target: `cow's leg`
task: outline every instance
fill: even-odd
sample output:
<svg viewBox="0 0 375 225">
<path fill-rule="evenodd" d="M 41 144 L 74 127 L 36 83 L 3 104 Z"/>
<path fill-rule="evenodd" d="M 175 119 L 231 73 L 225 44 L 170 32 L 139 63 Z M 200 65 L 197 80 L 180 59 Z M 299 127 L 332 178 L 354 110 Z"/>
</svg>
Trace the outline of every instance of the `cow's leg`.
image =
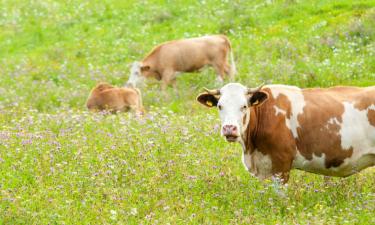
<svg viewBox="0 0 375 225">
<path fill-rule="evenodd" d="M 234 80 L 234 74 L 232 74 L 231 68 L 229 64 L 225 61 L 224 70 L 224 71 L 227 77 L 228 76 L 231 82 L 232 81 Z"/>
<path fill-rule="evenodd" d="M 162 80 L 161 86 L 161 90 L 164 94 L 165 93 L 168 86 L 168 83 L 166 81 Z"/>
<path fill-rule="evenodd" d="M 218 75 L 218 79 L 219 81 L 223 81 L 226 75 L 227 76 L 228 76 L 231 81 L 233 80 L 233 76 L 231 73 L 231 68 L 228 62 L 227 55 L 228 57 L 227 53 L 223 52 L 222 52 L 217 55 L 216 56 L 212 64 L 215 70 L 217 75 Z"/>
<path fill-rule="evenodd" d="M 277 161 L 281 163 L 273 163 L 272 172 L 272 181 L 273 187 L 276 193 L 281 197 L 286 197 L 286 195 L 285 191 L 287 187 L 286 184 L 288 181 L 291 168 L 291 160 L 280 160 L 280 159 Z"/>
<path fill-rule="evenodd" d="M 177 79 L 175 76 L 170 82 L 174 90 L 176 97 L 179 97 L 177 86 Z"/>
<path fill-rule="evenodd" d="M 281 183 L 285 184 L 288 182 L 289 178 L 289 176 L 292 164 L 292 158 L 288 159 L 284 159 L 278 158 L 275 157 L 272 161 L 274 162 L 275 161 L 279 163 L 273 163 L 272 171 L 273 177 L 278 177 Z"/>
<path fill-rule="evenodd" d="M 166 95 L 166 90 L 168 86 L 168 85 L 172 85 L 174 89 L 176 86 L 175 82 L 176 78 L 175 75 L 175 71 L 173 70 L 165 70 L 162 75 L 162 80 L 161 78 L 162 83 L 161 84 L 161 88 L 162 92 Z"/>
<path fill-rule="evenodd" d="M 224 70 L 224 66 L 221 64 L 216 63 L 212 65 L 214 66 L 213 67 L 217 75 L 217 79 L 216 79 L 219 83 L 223 83 L 224 79 L 224 74 L 225 74 Z"/>
</svg>

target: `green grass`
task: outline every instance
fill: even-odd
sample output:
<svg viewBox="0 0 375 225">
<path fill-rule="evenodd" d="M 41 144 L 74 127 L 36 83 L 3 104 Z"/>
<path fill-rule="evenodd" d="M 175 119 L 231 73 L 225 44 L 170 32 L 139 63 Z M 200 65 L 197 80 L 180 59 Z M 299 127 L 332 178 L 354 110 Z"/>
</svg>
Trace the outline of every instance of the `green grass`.
<svg viewBox="0 0 375 225">
<path fill-rule="evenodd" d="M 261 182 L 247 173 L 241 162 L 241 149 L 239 145 L 226 143 L 219 135 L 218 126 L 220 122 L 216 112 L 199 106 L 194 99 L 204 86 L 216 87 L 213 69 L 206 69 L 202 73 L 184 74 L 178 78 L 179 98 L 169 89 L 170 98 L 164 99 L 160 93 L 158 83 L 151 80 L 142 88 L 147 114 L 143 119 L 130 114 L 108 115 L 87 113 L 84 104 L 89 91 L 99 80 L 122 86 L 128 78 L 130 62 L 141 59 L 156 44 L 172 39 L 219 33 L 227 34 L 232 42 L 238 70 L 236 81 L 253 87 L 261 83 L 281 83 L 309 87 L 340 85 L 353 85 L 364 86 L 375 85 L 375 1 L 369 1 L 195 1 L 50 1 L 5 0 L 0 2 L 0 224 L 227 224 L 375 224 L 375 173 L 373 168 L 344 179 L 334 178 L 326 183 L 321 176 L 294 170 L 288 186 L 284 187 L 285 197 L 279 196 L 271 182 Z"/>
</svg>

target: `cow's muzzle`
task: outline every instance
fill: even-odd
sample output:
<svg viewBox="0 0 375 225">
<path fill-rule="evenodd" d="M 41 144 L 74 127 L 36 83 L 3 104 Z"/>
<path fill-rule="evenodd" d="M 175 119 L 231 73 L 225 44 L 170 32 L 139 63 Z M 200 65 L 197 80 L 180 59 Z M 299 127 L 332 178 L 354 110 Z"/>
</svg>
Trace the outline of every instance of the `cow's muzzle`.
<svg viewBox="0 0 375 225">
<path fill-rule="evenodd" d="M 238 130 L 236 126 L 232 125 L 224 125 L 222 128 L 222 133 L 224 137 L 225 135 L 225 137 L 228 142 L 233 142 L 237 141 L 238 137 L 239 137 L 238 132 Z"/>
</svg>

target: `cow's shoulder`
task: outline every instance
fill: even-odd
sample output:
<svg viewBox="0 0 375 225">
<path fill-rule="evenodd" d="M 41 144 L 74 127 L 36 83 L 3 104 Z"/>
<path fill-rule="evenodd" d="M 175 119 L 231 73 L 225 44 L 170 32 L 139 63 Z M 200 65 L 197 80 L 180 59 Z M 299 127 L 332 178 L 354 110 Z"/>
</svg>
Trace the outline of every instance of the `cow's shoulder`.
<svg viewBox="0 0 375 225">
<path fill-rule="evenodd" d="M 295 86 L 281 85 L 267 85 L 262 89 L 266 91 L 271 95 L 269 95 L 268 108 L 272 108 L 269 112 L 267 117 L 274 116 L 282 117 L 285 121 L 284 125 L 291 131 L 294 137 L 298 137 L 297 130 L 300 126 L 298 118 L 304 111 L 306 104 L 305 98 L 303 92 L 303 90 Z"/>
</svg>

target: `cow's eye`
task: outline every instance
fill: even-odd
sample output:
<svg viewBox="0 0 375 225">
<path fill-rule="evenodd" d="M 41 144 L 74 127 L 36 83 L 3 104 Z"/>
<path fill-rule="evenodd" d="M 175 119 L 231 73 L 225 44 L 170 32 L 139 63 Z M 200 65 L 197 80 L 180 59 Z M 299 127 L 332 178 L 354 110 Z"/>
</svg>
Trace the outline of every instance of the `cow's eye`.
<svg viewBox="0 0 375 225">
<path fill-rule="evenodd" d="M 220 105 L 218 105 L 218 109 L 221 110 L 222 110 L 222 106 Z"/>
<path fill-rule="evenodd" d="M 240 109 L 245 110 L 247 109 L 247 105 L 243 105 L 245 106 L 241 106 L 243 107 Z"/>
</svg>

